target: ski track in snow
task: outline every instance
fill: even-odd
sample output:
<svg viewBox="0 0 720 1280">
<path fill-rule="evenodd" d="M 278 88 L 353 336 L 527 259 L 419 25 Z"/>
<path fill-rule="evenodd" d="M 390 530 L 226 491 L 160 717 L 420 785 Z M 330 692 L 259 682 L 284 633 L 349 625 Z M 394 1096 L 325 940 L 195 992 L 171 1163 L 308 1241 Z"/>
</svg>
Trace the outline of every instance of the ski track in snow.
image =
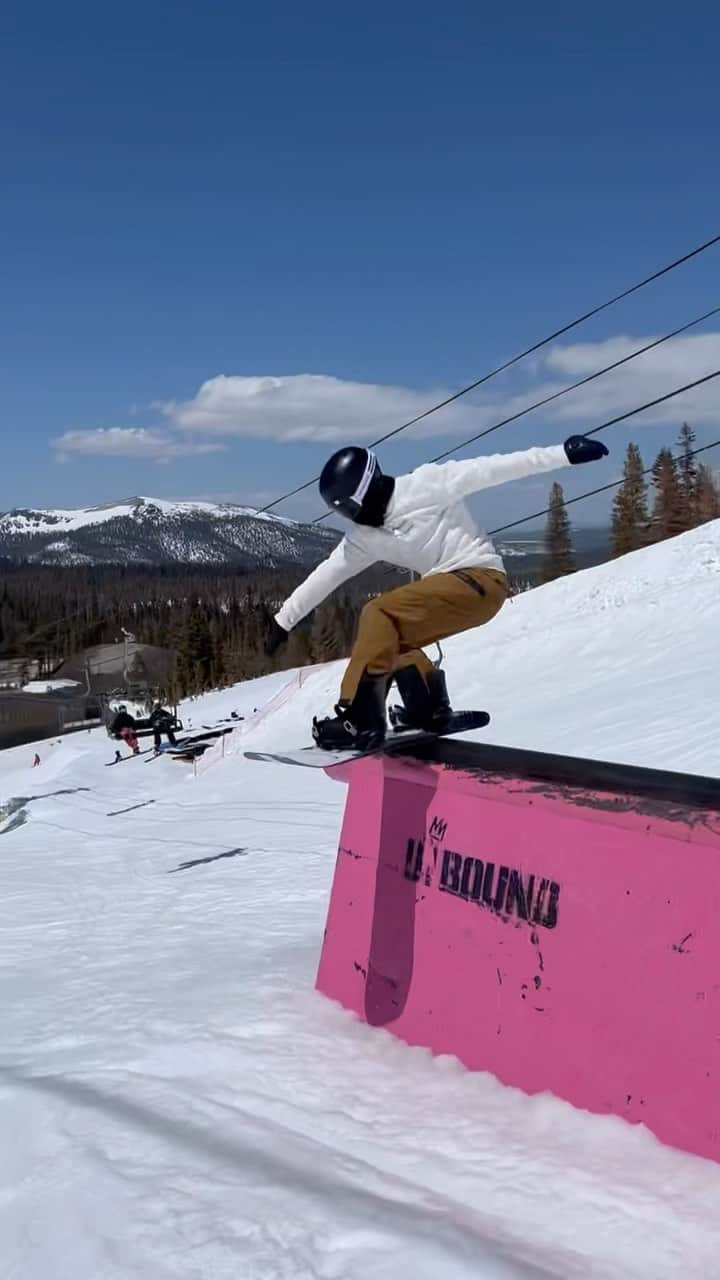
<svg viewBox="0 0 720 1280">
<path fill-rule="evenodd" d="M 182 716 L 195 727 L 236 710 L 248 716 L 231 738 L 206 753 L 197 772 L 169 759 L 106 770 L 115 746 L 99 731 L 37 745 L 43 765 L 31 769 L 35 743 L 0 756 L 0 801 L 28 797 L 26 824 L 0 836 L 0 987 L 4 1019 L 0 1071 L 0 1274 L 8 1280 L 244 1279 L 511 1280 L 557 1277 L 660 1280 L 718 1275 L 720 1167 L 663 1147 L 643 1128 L 575 1111 L 549 1095 L 531 1098 L 360 1024 L 312 990 L 346 789 L 321 774 L 245 761 L 242 749 L 306 745 L 309 716 L 332 705 L 341 663 L 301 673 L 282 673 L 185 704 Z M 674 541 L 530 593 L 508 605 L 494 624 L 444 645 L 454 703 L 489 708 L 494 721 L 479 739 L 720 775 L 720 707 L 714 691 L 720 630 L 720 522 Z"/>
</svg>

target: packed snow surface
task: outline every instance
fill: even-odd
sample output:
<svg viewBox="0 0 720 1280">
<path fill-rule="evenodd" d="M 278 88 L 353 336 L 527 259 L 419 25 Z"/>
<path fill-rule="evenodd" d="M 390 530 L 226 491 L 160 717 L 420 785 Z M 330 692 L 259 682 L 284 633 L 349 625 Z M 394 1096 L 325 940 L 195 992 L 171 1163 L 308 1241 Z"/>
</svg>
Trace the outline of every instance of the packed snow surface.
<svg viewBox="0 0 720 1280">
<path fill-rule="evenodd" d="M 320 773 L 246 761 L 243 749 L 306 745 L 309 716 L 333 703 L 342 664 L 282 673 L 183 705 L 182 718 L 195 729 L 237 712 L 247 717 L 229 738 L 204 756 L 197 776 L 184 764 L 144 756 L 107 769 L 116 747 L 99 731 L 38 744 L 42 765 L 31 769 L 36 744 L 2 753 L 0 811 L 0 943 L 3 1047 L 0 1080 L 0 1275 L 25 1280 L 172 1280 L 311 1280 L 512 1280 L 541 1277 L 668 1280 L 720 1276 L 720 1167 L 663 1147 L 644 1129 L 582 1113 L 549 1096 L 532 1098 L 361 1025 L 312 990 L 346 790 Z M 518 598 L 492 624 L 444 646 L 454 704 L 489 708 L 493 725 L 478 738 L 720 776 L 720 700 L 716 697 L 720 625 L 720 528 L 720 523 Z"/>
</svg>

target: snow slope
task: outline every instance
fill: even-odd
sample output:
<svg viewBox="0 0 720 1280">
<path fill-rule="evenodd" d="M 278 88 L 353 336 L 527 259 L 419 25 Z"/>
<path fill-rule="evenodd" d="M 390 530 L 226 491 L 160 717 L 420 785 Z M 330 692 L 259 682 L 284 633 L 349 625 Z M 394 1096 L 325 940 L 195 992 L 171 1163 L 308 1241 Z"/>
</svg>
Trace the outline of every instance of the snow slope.
<svg viewBox="0 0 720 1280">
<path fill-rule="evenodd" d="M 249 746 L 305 744 L 308 714 L 331 704 L 341 665 L 280 674 L 186 704 L 182 716 L 196 725 L 237 710 L 249 717 L 222 749 L 204 757 L 201 776 L 168 759 L 103 767 L 115 748 L 100 731 L 40 745 L 41 767 L 31 769 L 35 744 L 0 756 L 0 801 L 24 797 L 25 824 L 0 835 L 0 987 L 3 1039 L 0 1076 L 0 1275 L 26 1280 L 229 1279 L 517 1280 L 524 1277 L 672 1280 L 718 1275 L 720 1167 L 663 1148 L 647 1132 L 614 1119 L 587 1116 L 550 1097 L 530 1098 L 359 1024 L 312 990 L 345 790 L 321 774 L 248 762 L 238 753 Z M 720 709 L 714 693 L 720 630 L 720 523 L 527 595 L 511 603 L 495 623 L 445 646 L 455 703 L 490 707 L 494 740 L 720 775 Z"/>
<path fill-rule="evenodd" d="M 492 715 L 491 728 L 468 736 L 515 746 L 617 760 L 626 763 L 720 775 L 720 698 L 716 694 L 720 656 L 720 522 L 513 598 L 489 627 L 443 642 L 452 705 L 488 709 Z M 330 710 L 337 694 L 341 665 L 333 664 L 308 674 L 294 699 L 256 729 L 252 746 L 280 745 L 286 749 L 307 744 L 307 725 L 313 713 Z"/>
</svg>

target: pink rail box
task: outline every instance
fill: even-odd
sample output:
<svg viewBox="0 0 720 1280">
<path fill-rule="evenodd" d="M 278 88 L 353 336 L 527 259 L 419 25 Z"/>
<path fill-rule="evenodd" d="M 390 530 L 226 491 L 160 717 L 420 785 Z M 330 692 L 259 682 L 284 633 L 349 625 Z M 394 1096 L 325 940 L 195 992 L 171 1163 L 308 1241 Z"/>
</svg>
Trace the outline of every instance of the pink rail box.
<svg viewBox="0 0 720 1280">
<path fill-rule="evenodd" d="M 448 742 L 428 750 L 426 758 L 370 757 L 327 771 L 350 783 L 316 987 L 372 1025 L 385 1028 L 408 1043 L 458 1057 L 469 1069 L 487 1071 L 530 1094 L 546 1090 L 592 1113 L 611 1113 L 648 1126 L 665 1143 L 720 1161 L 720 781 Z"/>
</svg>

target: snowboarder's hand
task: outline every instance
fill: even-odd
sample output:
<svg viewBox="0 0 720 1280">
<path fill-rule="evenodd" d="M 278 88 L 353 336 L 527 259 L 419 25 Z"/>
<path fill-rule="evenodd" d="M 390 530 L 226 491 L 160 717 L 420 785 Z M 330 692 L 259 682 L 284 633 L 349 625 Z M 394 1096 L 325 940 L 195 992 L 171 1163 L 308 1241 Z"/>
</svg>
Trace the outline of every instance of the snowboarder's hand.
<svg viewBox="0 0 720 1280">
<path fill-rule="evenodd" d="M 270 632 L 265 646 L 267 655 L 271 657 L 288 639 L 289 633 L 277 623 L 273 617 L 271 624 Z"/>
<path fill-rule="evenodd" d="M 564 448 L 568 459 L 571 464 L 575 465 L 598 460 L 608 455 L 609 449 L 600 441 L 580 435 L 573 435 L 564 442 Z"/>
</svg>

